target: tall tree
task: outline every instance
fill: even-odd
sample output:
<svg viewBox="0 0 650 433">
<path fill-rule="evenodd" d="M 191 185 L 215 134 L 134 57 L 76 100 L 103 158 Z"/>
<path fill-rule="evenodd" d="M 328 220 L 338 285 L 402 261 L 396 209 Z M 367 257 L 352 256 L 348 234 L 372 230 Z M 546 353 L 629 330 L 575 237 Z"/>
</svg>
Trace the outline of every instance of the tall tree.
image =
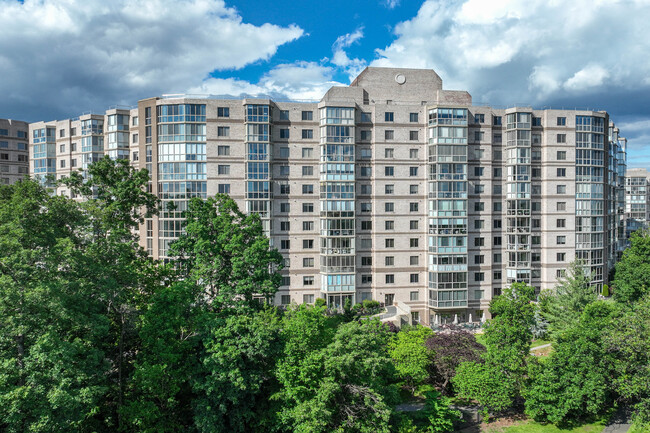
<svg viewBox="0 0 650 433">
<path fill-rule="evenodd" d="M 650 292 L 650 230 L 638 230 L 631 235 L 631 246 L 624 251 L 622 258 L 616 265 L 613 286 L 615 300 L 622 303 L 632 303 L 643 297 L 646 294 Z"/>
<path fill-rule="evenodd" d="M 214 311 L 220 312 L 225 309 L 241 309 L 260 310 L 261 304 L 255 297 L 262 296 L 268 300 L 272 298 L 280 284 L 281 277 L 277 270 L 281 267 L 282 259 L 277 250 L 270 248 L 268 239 L 264 235 L 261 223 L 257 214 L 244 215 L 238 208 L 234 200 L 222 193 L 203 201 L 197 198 L 190 201 L 186 217 L 185 233 L 170 247 L 170 254 L 178 257 L 177 263 L 184 277 L 196 282 L 205 288 Z"/>
<path fill-rule="evenodd" d="M 430 366 L 433 353 L 425 344 L 428 338 L 433 335 L 433 331 L 429 328 L 418 325 L 417 326 L 405 327 L 393 337 L 389 344 L 389 348 L 388 352 L 395 366 L 398 375 L 412 391 L 429 377 L 428 367 Z"/>
</svg>

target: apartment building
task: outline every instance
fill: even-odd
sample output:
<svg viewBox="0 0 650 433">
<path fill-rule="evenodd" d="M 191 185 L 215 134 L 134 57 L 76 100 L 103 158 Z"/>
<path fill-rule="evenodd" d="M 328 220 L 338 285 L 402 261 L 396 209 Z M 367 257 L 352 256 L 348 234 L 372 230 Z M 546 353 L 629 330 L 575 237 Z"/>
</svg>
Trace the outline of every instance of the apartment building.
<svg viewBox="0 0 650 433">
<path fill-rule="evenodd" d="M 624 243 L 625 142 L 605 111 L 537 110 L 527 107 L 500 109 L 473 105 L 469 92 L 444 90 L 441 79 L 433 70 L 367 68 L 347 87 L 332 87 L 319 102 L 289 102 L 255 98 L 227 99 L 173 94 L 139 101 L 137 108 L 108 110 L 105 114 L 31 124 L 32 174 L 63 176 L 101 157 L 129 158 L 134 166 L 149 169 L 152 178 L 151 189 L 165 205 L 159 217 L 146 221 L 141 230 L 142 244 L 154 258 L 166 259 L 169 245 L 182 232 L 182 215 L 190 198 L 227 193 L 247 212 L 258 212 L 273 246 L 282 253 L 286 264 L 276 304 L 311 303 L 321 297 L 334 307 L 371 298 L 387 304 L 402 302 L 410 307 L 413 320 L 425 323 L 477 320 L 486 313 L 491 299 L 510 283 L 521 280 L 539 289 L 553 287 L 570 262 L 579 258 L 589 268 L 594 286 L 601 289 Z"/>
<path fill-rule="evenodd" d="M 29 125 L 25 122 L 8 119 L 0 119 L 0 184 L 11 184 L 29 175 L 28 150 L 29 143 L 28 136 Z"/>
<path fill-rule="evenodd" d="M 637 230 L 647 228 L 650 221 L 650 174 L 645 168 L 633 168 L 627 170 L 625 182 L 625 213 L 627 225 L 626 226 L 626 238 L 630 237 L 631 233 Z"/>
</svg>

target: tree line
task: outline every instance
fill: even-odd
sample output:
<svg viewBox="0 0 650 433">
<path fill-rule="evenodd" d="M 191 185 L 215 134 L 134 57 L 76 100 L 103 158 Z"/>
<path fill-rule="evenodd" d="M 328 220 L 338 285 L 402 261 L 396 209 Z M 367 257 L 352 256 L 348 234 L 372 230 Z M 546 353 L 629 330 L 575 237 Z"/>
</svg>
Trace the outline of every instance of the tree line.
<svg viewBox="0 0 650 433">
<path fill-rule="evenodd" d="M 650 237 L 637 234 L 616 270 L 613 300 L 597 300 L 581 267 L 577 266 L 558 289 L 537 299 L 531 287 L 517 283 L 493 300 L 482 344 L 469 332 L 456 329 L 436 333 L 422 326 L 395 329 L 370 317 L 377 312 L 377 303 L 367 302 L 339 313 L 329 311 L 323 302 L 280 309 L 269 305 L 280 283 L 281 256 L 266 239 L 258 216 L 243 214 L 226 195 L 189 201 L 183 235 L 169 247 L 170 263 L 153 261 L 139 245 L 140 224 L 160 211 L 159 199 L 147 192 L 149 173 L 131 168 L 127 162 L 104 159 L 89 166 L 86 178 L 77 172 L 61 180 L 82 202 L 55 195 L 31 179 L 0 187 L 0 431 L 13 432 L 402 432 L 451 432 L 460 414 L 449 407 L 452 401 L 480 404 L 487 415 L 519 410 L 540 421 L 567 425 L 604 413 L 617 402 L 635 407 L 639 426 L 650 419 L 649 298 Z M 545 333 L 553 340 L 553 353 L 543 360 L 529 354 L 533 336 Z M 413 413 L 398 411 L 398 404 L 415 399 L 424 403 L 423 409 Z"/>
</svg>

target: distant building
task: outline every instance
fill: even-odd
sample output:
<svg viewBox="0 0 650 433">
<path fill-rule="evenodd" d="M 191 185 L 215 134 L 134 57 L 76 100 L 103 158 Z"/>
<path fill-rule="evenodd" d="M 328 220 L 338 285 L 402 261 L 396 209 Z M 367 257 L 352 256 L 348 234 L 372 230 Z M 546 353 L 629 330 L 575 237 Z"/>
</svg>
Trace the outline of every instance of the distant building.
<svg viewBox="0 0 650 433">
<path fill-rule="evenodd" d="M 177 206 L 146 222 L 141 229 L 142 244 L 154 258 L 166 259 L 169 245 L 182 232 L 182 214 L 190 198 L 227 193 L 246 211 L 259 213 L 272 243 L 285 257 L 282 285 L 275 300 L 276 304 L 311 303 L 321 297 L 334 307 L 369 299 L 408 306 L 412 319 L 423 323 L 476 320 L 486 313 L 491 299 L 507 285 L 520 280 L 540 289 L 553 287 L 570 262 L 580 258 L 589 269 L 594 287 L 600 290 L 625 243 L 624 206 L 625 143 L 606 112 L 474 106 L 468 92 L 443 90 L 441 78 L 432 70 L 367 68 L 347 87 L 332 87 L 319 102 L 288 102 L 254 98 L 234 99 L 173 95 L 140 100 L 136 109 L 114 109 L 100 115 L 85 115 L 77 119 L 31 124 L 33 158 L 32 171 L 36 177 L 49 173 L 59 177 L 105 156 L 129 159 L 134 166 L 148 169 L 152 175 L 151 190 L 166 204 L 172 202 Z"/>
<path fill-rule="evenodd" d="M 628 239 L 631 233 L 639 229 L 647 228 L 650 221 L 650 174 L 645 168 L 633 168 L 627 170 L 625 186 L 625 194 L 626 232 L 626 236 Z"/>
<path fill-rule="evenodd" d="M 0 119 L 0 184 L 11 184 L 29 175 L 29 164 L 28 160 L 29 150 L 29 144 L 28 135 L 29 125 L 25 122 L 8 119 Z"/>
</svg>

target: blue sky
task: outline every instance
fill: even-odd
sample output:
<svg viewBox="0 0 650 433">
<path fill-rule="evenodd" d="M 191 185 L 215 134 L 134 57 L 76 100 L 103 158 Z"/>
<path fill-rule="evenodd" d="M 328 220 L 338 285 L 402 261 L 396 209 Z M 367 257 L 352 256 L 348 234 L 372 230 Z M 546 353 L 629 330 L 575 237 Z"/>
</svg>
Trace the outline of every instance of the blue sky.
<svg viewBox="0 0 650 433">
<path fill-rule="evenodd" d="M 265 94 L 280 98 L 316 100 L 332 85 L 346 85 L 365 66 L 382 66 L 432 68 L 442 77 L 444 88 L 469 90 L 475 103 L 501 107 L 519 105 L 607 110 L 629 141 L 629 167 L 650 167 L 650 40 L 647 36 L 650 13 L 650 0 L 574 0 L 570 2 L 555 0 L 401 0 L 305 2 L 292 1 L 154 0 L 0 0 L 0 117 L 33 121 L 72 117 L 88 111 L 101 112 L 112 105 L 134 105 L 137 100 L 166 93 Z"/>
</svg>

